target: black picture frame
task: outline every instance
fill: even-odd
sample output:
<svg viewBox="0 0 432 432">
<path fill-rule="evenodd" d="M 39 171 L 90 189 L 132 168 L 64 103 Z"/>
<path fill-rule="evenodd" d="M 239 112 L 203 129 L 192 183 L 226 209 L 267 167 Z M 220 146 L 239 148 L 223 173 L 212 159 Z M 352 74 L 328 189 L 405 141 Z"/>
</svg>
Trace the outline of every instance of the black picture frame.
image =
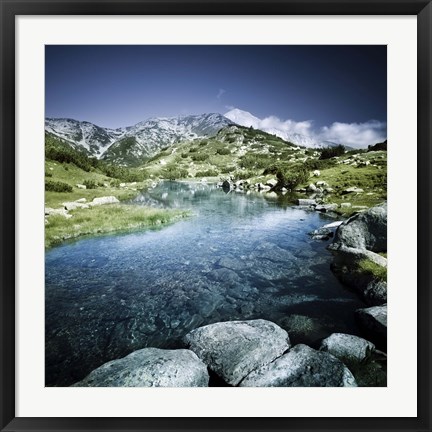
<svg viewBox="0 0 432 432">
<path fill-rule="evenodd" d="M 276 430 L 303 431 L 310 430 L 381 431 L 388 430 L 431 431 L 431 325 L 430 312 L 432 308 L 430 291 L 432 262 L 430 253 L 431 237 L 431 148 L 431 88 L 432 8 L 431 1 L 417 0 L 217 0 L 210 1 L 196 0 L 160 0 L 156 1 L 130 0 L 71 1 L 51 0 L 0 0 L 1 26 L 1 89 L 0 198 L 1 202 L 0 261 L 1 288 L 0 293 L 1 346 L 0 369 L 0 431 L 139 431 L 225 431 L 244 430 L 259 431 Z M 26 418 L 15 417 L 15 198 L 15 16 L 20 15 L 137 15 L 367 15 L 417 15 L 418 93 L 418 221 L 418 341 L 418 371 L 417 380 L 418 402 L 418 416 L 414 418 L 161 418 Z"/>
</svg>

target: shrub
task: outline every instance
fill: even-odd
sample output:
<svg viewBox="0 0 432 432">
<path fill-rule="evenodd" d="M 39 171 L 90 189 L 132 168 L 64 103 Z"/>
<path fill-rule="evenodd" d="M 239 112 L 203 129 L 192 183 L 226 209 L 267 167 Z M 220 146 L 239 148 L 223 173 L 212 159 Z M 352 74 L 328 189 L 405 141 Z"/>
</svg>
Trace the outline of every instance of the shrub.
<svg viewBox="0 0 432 432">
<path fill-rule="evenodd" d="M 219 172 L 215 170 L 209 169 L 205 171 L 200 171 L 196 172 L 195 177 L 213 177 L 218 176 Z"/>
<path fill-rule="evenodd" d="M 344 154 L 346 149 L 343 145 L 337 145 L 339 146 L 325 148 L 321 150 L 321 154 L 319 158 L 319 159 L 323 160 L 324 159 L 328 159 L 333 157 L 342 155 Z"/>
<path fill-rule="evenodd" d="M 45 182 L 45 191 L 62 192 L 72 192 L 73 188 L 69 184 L 57 181 L 53 181 L 47 180 Z"/>
<path fill-rule="evenodd" d="M 293 164 L 279 163 L 273 165 L 265 170 L 263 175 L 272 174 L 276 175 L 278 182 L 278 187 L 284 187 L 289 190 L 292 190 L 300 184 L 306 182 L 309 177 L 309 172 L 305 165 L 301 164 Z"/>
<path fill-rule="evenodd" d="M 230 155 L 231 153 L 231 151 L 227 148 L 220 148 L 216 150 L 216 154 L 223 155 Z"/>
<path fill-rule="evenodd" d="M 239 164 L 242 168 L 251 169 L 255 168 L 256 169 L 260 169 L 268 167 L 270 159 L 273 159 L 273 156 L 263 155 L 251 154 L 247 154 L 243 156 L 242 157 Z"/>
<path fill-rule="evenodd" d="M 209 155 L 207 154 L 199 153 L 197 154 L 193 154 L 191 157 L 193 161 L 200 162 L 207 160 L 209 157 Z"/>
<path fill-rule="evenodd" d="M 162 172 L 162 176 L 167 179 L 170 180 L 174 180 L 184 178 L 188 176 L 188 171 L 184 169 L 179 168 L 173 165 L 169 166 L 167 166 Z"/>
<path fill-rule="evenodd" d="M 52 173 L 50 172 L 45 172 L 45 177 L 52 177 Z"/>
<path fill-rule="evenodd" d="M 84 180 L 82 184 L 86 186 L 87 189 L 96 189 L 98 185 L 97 184 L 94 180 Z"/>
</svg>

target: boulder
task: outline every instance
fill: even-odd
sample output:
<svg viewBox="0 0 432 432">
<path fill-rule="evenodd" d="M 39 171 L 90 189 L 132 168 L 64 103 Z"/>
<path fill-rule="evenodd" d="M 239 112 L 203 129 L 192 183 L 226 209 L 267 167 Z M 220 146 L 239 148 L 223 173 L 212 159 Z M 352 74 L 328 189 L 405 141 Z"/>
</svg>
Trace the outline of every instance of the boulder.
<svg viewBox="0 0 432 432">
<path fill-rule="evenodd" d="M 271 362 L 285 352 L 290 346 L 288 333 L 272 322 L 260 319 L 259 320 L 222 322 L 205 326 L 194 330 L 186 335 L 184 339 L 188 347 L 213 371 L 231 385 L 236 385 L 252 371 Z"/>
<path fill-rule="evenodd" d="M 324 213 L 336 210 L 338 207 L 338 205 L 336 204 L 324 204 L 320 205 L 317 205 L 315 208 L 316 211 L 319 211 Z"/>
<path fill-rule="evenodd" d="M 87 204 L 75 201 L 76 202 L 66 202 L 62 203 L 62 204 L 66 210 L 74 210 L 77 208 L 82 208 L 86 209 L 89 208 L 89 205 Z"/>
<path fill-rule="evenodd" d="M 92 202 L 88 204 L 91 206 L 94 206 L 110 204 L 119 203 L 119 200 L 114 196 L 104 196 L 106 197 L 102 197 L 94 198 Z"/>
<path fill-rule="evenodd" d="M 318 170 L 314 170 L 313 172 L 313 176 L 319 177 L 320 175 L 320 171 Z"/>
<path fill-rule="evenodd" d="M 387 340 L 387 304 L 380 306 L 375 306 L 363 309 L 358 309 L 356 312 L 356 316 L 360 324 L 368 333 L 372 334 L 376 337 L 381 340 Z"/>
<path fill-rule="evenodd" d="M 317 204 L 317 202 L 313 199 L 298 199 L 297 202 L 298 205 L 303 206 L 316 206 Z"/>
<path fill-rule="evenodd" d="M 49 208 L 45 208 L 44 212 L 46 217 L 47 216 L 56 215 L 61 216 L 66 218 L 70 218 L 72 217 L 65 208 L 57 209 Z"/>
<path fill-rule="evenodd" d="M 232 189 L 234 189 L 234 184 L 231 182 L 227 180 L 224 180 L 222 183 L 222 187 L 224 190 L 228 190 L 228 191 Z"/>
<path fill-rule="evenodd" d="M 266 181 L 266 185 L 271 187 L 271 188 L 275 187 L 278 183 L 279 182 L 275 179 L 270 179 Z"/>
<path fill-rule="evenodd" d="M 81 184 L 76 184 L 76 187 L 80 189 L 87 189 L 87 187 L 85 185 Z"/>
<path fill-rule="evenodd" d="M 340 333 L 334 333 L 321 342 L 320 351 L 328 352 L 339 359 L 344 363 L 350 365 L 363 362 L 367 360 L 375 349 L 375 345 L 372 343 L 360 337 L 352 335 Z"/>
<path fill-rule="evenodd" d="M 81 203 L 85 203 L 87 201 L 86 198 L 81 198 L 77 200 L 74 202 Z"/>
<path fill-rule="evenodd" d="M 379 280 L 371 280 L 366 287 L 363 292 L 363 296 L 366 302 L 370 305 L 381 305 L 387 303 L 387 282 Z"/>
<path fill-rule="evenodd" d="M 278 358 L 273 362 L 262 367 L 250 373 L 240 384 L 241 387 L 356 387 L 356 382 L 354 377 L 347 367 L 337 358 L 326 352 L 317 351 L 303 344 L 299 344 L 292 348 L 284 355 Z"/>
<path fill-rule="evenodd" d="M 357 193 L 363 193 L 364 191 L 363 189 L 356 187 L 351 187 L 342 191 L 342 195 L 346 194 Z M 356 166 L 357 164 L 354 162 L 352 165 Z"/>
<path fill-rule="evenodd" d="M 370 208 L 369 210 L 351 217 L 338 228 L 332 245 L 333 251 L 343 246 L 360 249 L 367 249 L 374 252 L 387 252 L 387 202 L 378 206 Z"/>
<path fill-rule="evenodd" d="M 166 350 L 154 348 L 145 348 L 134 352 L 121 359 L 108 362 L 93 371 L 81 381 L 73 385 L 73 387 L 208 387 L 209 377 L 206 366 L 192 351 L 184 349 L 172 350 Z"/>
<path fill-rule="evenodd" d="M 317 191 L 317 187 L 312 183 L 307 187 L 307 191 L 310 192 L 315 192 Z"/>
</svg>

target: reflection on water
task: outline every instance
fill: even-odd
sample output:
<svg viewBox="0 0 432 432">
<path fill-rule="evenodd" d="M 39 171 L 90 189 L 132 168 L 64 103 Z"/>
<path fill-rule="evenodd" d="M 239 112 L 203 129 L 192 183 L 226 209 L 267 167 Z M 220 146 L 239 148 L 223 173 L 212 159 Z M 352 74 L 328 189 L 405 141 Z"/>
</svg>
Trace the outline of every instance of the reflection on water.
<svg viewBox="0 0 432 432">
<path fill-rule="evenodd" d="M 267 198 L 259 194 L 225 193 L 213 185 L 166 182 L 135 199 L 137 205 L 190 208 L 195 216 L 159 230 L 89 238 L 52 249 L 46 255 L 46 385 L 68 385 L 81 379 L 92 370 L 105 362 L 146 346 L 159 347 L 180 347 L 182 336 L 192 329 L 206 324 L 227 320 L 264 318 L 275 322 L 290 331 L 296 342 L 314 343 L 336 331 L 358 334 L 353 311 L 362 305 L 355 295 L 344 289 L 330 271 L 331 256 L 325 249 L 325 244 L 311 240 L 306 234 L 327 222 L 322 215 L 292 207 L 279 198 Z M 296 332 L 296 326 L 307 328 L 307 332 Z"/>
</svg>

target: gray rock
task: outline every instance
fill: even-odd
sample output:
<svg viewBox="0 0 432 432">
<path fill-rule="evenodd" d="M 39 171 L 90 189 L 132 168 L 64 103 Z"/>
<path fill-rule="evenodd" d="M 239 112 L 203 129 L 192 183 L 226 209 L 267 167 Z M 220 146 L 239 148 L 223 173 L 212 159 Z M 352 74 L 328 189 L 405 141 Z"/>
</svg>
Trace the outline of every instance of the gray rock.
<svg viewBox="0 0 432 432">
<path fill-rule="evenodd" d="M 327 212 L 336 210 L 338 207 L 338 205 L 336 204 L 323 204 L 321 205 L 317 205 L 315 208 L 316 211 L 319 211 L 325 213 Z"/>
<path fill-rule="evenodd" d="M 231 385 L 236 385 L 247 375 L 252 371 L 272 361 L 278 357 L 290 347 L 289 334 L 271 321 L 261 320 L 223 322 L 209 325 L 196 329 L 186 335 L 184 339 L 189 348 L 201 358 L 207 366 Z"/>
<path fill-rule="evenodd" d="M 275 179 L 270 179 L 266 181 L 266 185 L 271 187 L 271 188 L 275 187 L 278 183 L 279 182 Z"/>
<path fill-rule="evenodd" d="M 335 249 L 341 246 L 370 250 L 374 252 L 387 252 L 387 203 L 374 207 L 362 213 L 356 215 L 350 218 L 340 226 L 336 232 L 335 238 L 333 244 Z"/>
<path fill-rule="evenodd" d="M 262 367 L 250 373 L 240 384 L 241 387 L 355 387 L 356 383 L 355 379 L 350 371 L 340 360 L 326 352 L 317 351 L 303 344 L 299 344 L 292 348 L 284 355 L 278 358 L 273 362 Z"/>
<path fill-rule="evenodd" d="M 45 208 L 44 212 L 45 214 L 45 216 L 49 216 L 56 215 L 61 216 L 66 218 L 70 218 L 73 216 L 71 215 L 70 215 L 66 209 L 62 208 L 61 209 Z"/>
<path fill-rule="evenodd" d="M 81 381 L 72 386 L 77 387 L 208 387 L 209 377 L 206 366 L 192 351 L 183 349 L 175 350 L 166 350 L 154 348 L 145 348 L 134 352 L 121 359 L 108 362 L 93 371 Z"/>
<path fill-rule="evenodd" d="M 87 187 L 85 185 L 81 184 L 76 184 L 76 187 L 80 189 L 87 189 Z"/>
<path fill-rule="evenodd" d="M 363 293 L 363 295 L 367 303 L 371 305 L 381 305 L 387 303 L 387 281 L 372 280 L 366 287 Z"/>
<path fill-rule="evenodd" d="M 340 333 L 334 333 L 322 341 L 320 348 L 321 351 L 328 352 L 339 359 L 343 362 L 349 365 L 363 362 L 367 360 L 375 349 L 375 345 L 368 341 L 360 337 L 352 335 Z"/>
<path fill-rule="evenodd" d="M 364 329 L 382 339 L 386 340 L 387 336 L 387 305 L 380 306 L 375 306 L 368 308 L 356 310 L 356 315 L 360 323 Z"/>
<path fill-rule="evenodd" d="M 317 187 L 312 183 L 307 187 L 307 191 L 311 192 L 315 192 L 317 191 Z"/>
<path fill-rule="evenodd" d="M 85 208 L 83 209 L 89 208 L 89 205 L 84 203 L 79 202 L 75 201 L 77 202 L 66 202 L 62 203 L 62 204 L 66 210 L 74 210 L 77 208 Z"/>
<path fill-rule="evenodd" d="M 298 205 L 303 206 L 316 206 L 317 204 L 316 200 L 312 199 L 298 199 L 297 202 Z"/>
<path fill-rule="evenodd" d="M 351 187 L 349 188 L 348 188 L 343 191 L 342 192 L 342 196 L 343 194 L 358 193 L 363 193 L 364 191 L 363 189 L 355 187 Z M 355 166 L 356 166 L 356 163 L 351 164 Z"/>
<path fill-rule="evenodd" d="M 356 269 L 361 261 L 365 260 L 369 260 L 382 267 L 387 267 L 387 259 L 384 257 L 378 254 L 365 249 L 356 248 L 352 247 L 341 246 L 335 250 L 335 242 L 328 246 L 328 249 L 333 252 L 335 257 L 334 261 L 334 265 L 339 266 L 346 266 L 352 270 Z"/>
<path fill-rule="evenodd" d="M 119 200 L 114 196 L 106 196 L 102 197 L 94 198 L 92 202 L 88 204 L 91 206 L 94 206 L 110 204 L 119 203 Z"/>
</svg>

